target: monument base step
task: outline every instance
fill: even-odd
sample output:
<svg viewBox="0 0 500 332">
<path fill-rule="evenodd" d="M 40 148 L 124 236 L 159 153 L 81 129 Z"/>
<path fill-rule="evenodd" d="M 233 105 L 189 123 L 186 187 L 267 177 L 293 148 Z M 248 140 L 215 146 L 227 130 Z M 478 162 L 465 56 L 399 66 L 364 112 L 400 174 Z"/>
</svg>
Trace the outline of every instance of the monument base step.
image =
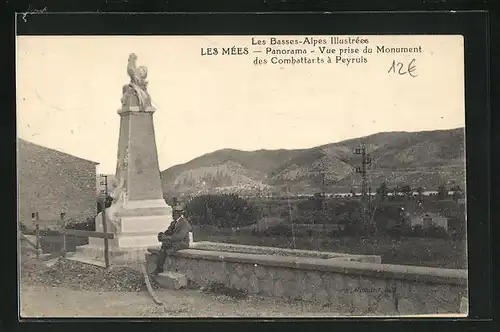
<svg viewBox="0 0 500 332">
<path fill-rule="evenodd" d="M 187 287 L 187 278 L 184 274 L 167 271 L 159 274 L 154 277 L 155 281 L 161 286 L 159 287 L 176 290 Z"/>
<path fill-rule="evenodd" d="M 60 257 L 55 257 L 57 258 L 53 258 L 44 262 L 47 267 L 51 267 L 55 265 L 58 261 L 59 263 Z"/>
<path fill-rule="evenodd" d="M 113 239 L 108 240 L 109 246 L 111 248 L 119 248 L 125 250 L 139 248 L 144 248 L 152 246 L 158 245 L 159 243 L 157 238 L 158 232 L 147 234 L 139 234 L 133 235 L 125 234 L 115 235 Z M 101 247 L 104 247 L 104 239 L 90 237 L 89 240 L 89 245 Z"/>
<path fill-rule="evenodd" d="M 65 259 L 82 263 L 92 265 L 103 267 L 105 267 L 105 263 L 97 260 L 94 260 L 81 254 L 82 253 L 75 252 L 77 253 L 67 253 Z"/>
<path fill-rule="evenodd" d="M 147 248 L 122 248 L 110 247 L 108 251 L 109 253 L 109 261 L 110 265 L 129 265 L 143 262 L 145 253 L 147 253 Z M 104 255 L 104 246 L 86 245 L 84 246 L 76 247 L 76 251 L 80 256 L 93 261 L 98 261 L 104 263 L 105 260 Z"/>
</svg>

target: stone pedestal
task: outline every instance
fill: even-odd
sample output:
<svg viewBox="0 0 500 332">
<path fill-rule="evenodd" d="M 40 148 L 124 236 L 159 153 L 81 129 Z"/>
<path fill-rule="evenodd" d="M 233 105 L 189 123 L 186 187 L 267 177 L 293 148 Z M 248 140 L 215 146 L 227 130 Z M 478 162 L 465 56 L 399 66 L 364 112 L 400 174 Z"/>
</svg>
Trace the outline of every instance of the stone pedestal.
<svg viewBox="0 0 500 332">
<path fill-rule="evenodd" d="M 165 203 L 162 189 L 153 122 L 154 109 L 149 108 L 147 112 L 138 110 L 129 102 L 126 108 L 119 111 L 121 117 L 117 167 L 116 172 L 116 187 L 113 193 L 114 200 L 111 206 L 106 209 L 107 231 L 113 233 L 115 238 L 109 241 L 110 254 L 112 263 L 120 261 L 143 259 L 145 250 L 149 247 L 158 247 L 157 233 L 166 230 L 172 221 L 172 208 Z M 80 252 L 99 260 L 103 260 L 104 240 L 96 238 L 89 238 L 89 245 L 78 248 Z M 96 217 L 96 231 L 103 232 L 102 213 Z"/>
</svg>

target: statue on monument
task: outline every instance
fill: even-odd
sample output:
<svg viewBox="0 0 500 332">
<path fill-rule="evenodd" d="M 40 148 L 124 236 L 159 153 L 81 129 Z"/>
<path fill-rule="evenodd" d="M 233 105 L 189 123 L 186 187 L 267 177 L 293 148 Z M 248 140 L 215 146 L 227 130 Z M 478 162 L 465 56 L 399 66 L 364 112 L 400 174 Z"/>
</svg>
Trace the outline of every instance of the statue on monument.
<svg viewBox="0 0 500 332">
<path fill-rule="evenodd" d="M 138 107 L 139 111 L 148 112 L 154 111 L 151 102 L 151 98 L 147 90 L 148 83 L 146 80 L 148 73 L 146 66 L 141 66 L 137 67 L 136 63 L 137 57 L 136 53 L 131 53 L 128 59 L 127 72 L 130 78 L 130 83 L 123 86 L 123 90 L 122 105 L 124 109 L 129 109 L 131 105 Z M 131 100 L 135 100 L 135 102 Z"/>
</svg>

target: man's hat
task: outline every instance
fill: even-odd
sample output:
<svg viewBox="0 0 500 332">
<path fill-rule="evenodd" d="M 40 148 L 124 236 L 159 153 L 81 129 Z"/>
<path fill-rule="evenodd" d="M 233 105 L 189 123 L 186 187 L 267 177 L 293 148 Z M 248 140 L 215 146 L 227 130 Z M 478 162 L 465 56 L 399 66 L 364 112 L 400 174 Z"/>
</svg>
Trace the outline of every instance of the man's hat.
<svg viewBox="0 0 500 332">
<path fill-rule="evenodd" d="M 184 211 L 184 206 L 180 204 L 179 204 L 175 206 L 174 205 L 173 211 L 182 212 Z"/>
</svg>

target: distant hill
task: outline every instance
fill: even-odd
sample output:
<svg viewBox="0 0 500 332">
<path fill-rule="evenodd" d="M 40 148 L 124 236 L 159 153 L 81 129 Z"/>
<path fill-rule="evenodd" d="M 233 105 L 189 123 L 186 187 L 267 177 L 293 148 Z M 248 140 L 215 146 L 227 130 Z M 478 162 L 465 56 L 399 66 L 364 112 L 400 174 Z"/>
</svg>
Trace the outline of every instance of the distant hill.
<svg viewBox="0 0 500 332">
<path fill-rule="evenodd" d="M 421 187 L 428 190 L 434 190 L 441 184 L 464 186 L 464 128 L 418 132 L 386 132 L 316 147 L 308 149 L 243 151 L 231 149 L 220 150 L 201 156 L 181 165 L 174 166 L 162 172 L 163 189 L 165 193 L 237 192 L 243 193 L 268 192 L 282 192 L 287 186 L 291 192 L 312 193 L 324 190 L 328 192 L 348 192 L 352 189 L 359 191 L 362 179 L 355 169 L 360 163 L 360 156 L 354 154 L 354 149 L 363 142 L 372 158 L 372 166 L 369 172 L 370 185 L 374 190 L 384 181 L 390 186 L 408 184 L 414 188 Z"/>
</svg>

